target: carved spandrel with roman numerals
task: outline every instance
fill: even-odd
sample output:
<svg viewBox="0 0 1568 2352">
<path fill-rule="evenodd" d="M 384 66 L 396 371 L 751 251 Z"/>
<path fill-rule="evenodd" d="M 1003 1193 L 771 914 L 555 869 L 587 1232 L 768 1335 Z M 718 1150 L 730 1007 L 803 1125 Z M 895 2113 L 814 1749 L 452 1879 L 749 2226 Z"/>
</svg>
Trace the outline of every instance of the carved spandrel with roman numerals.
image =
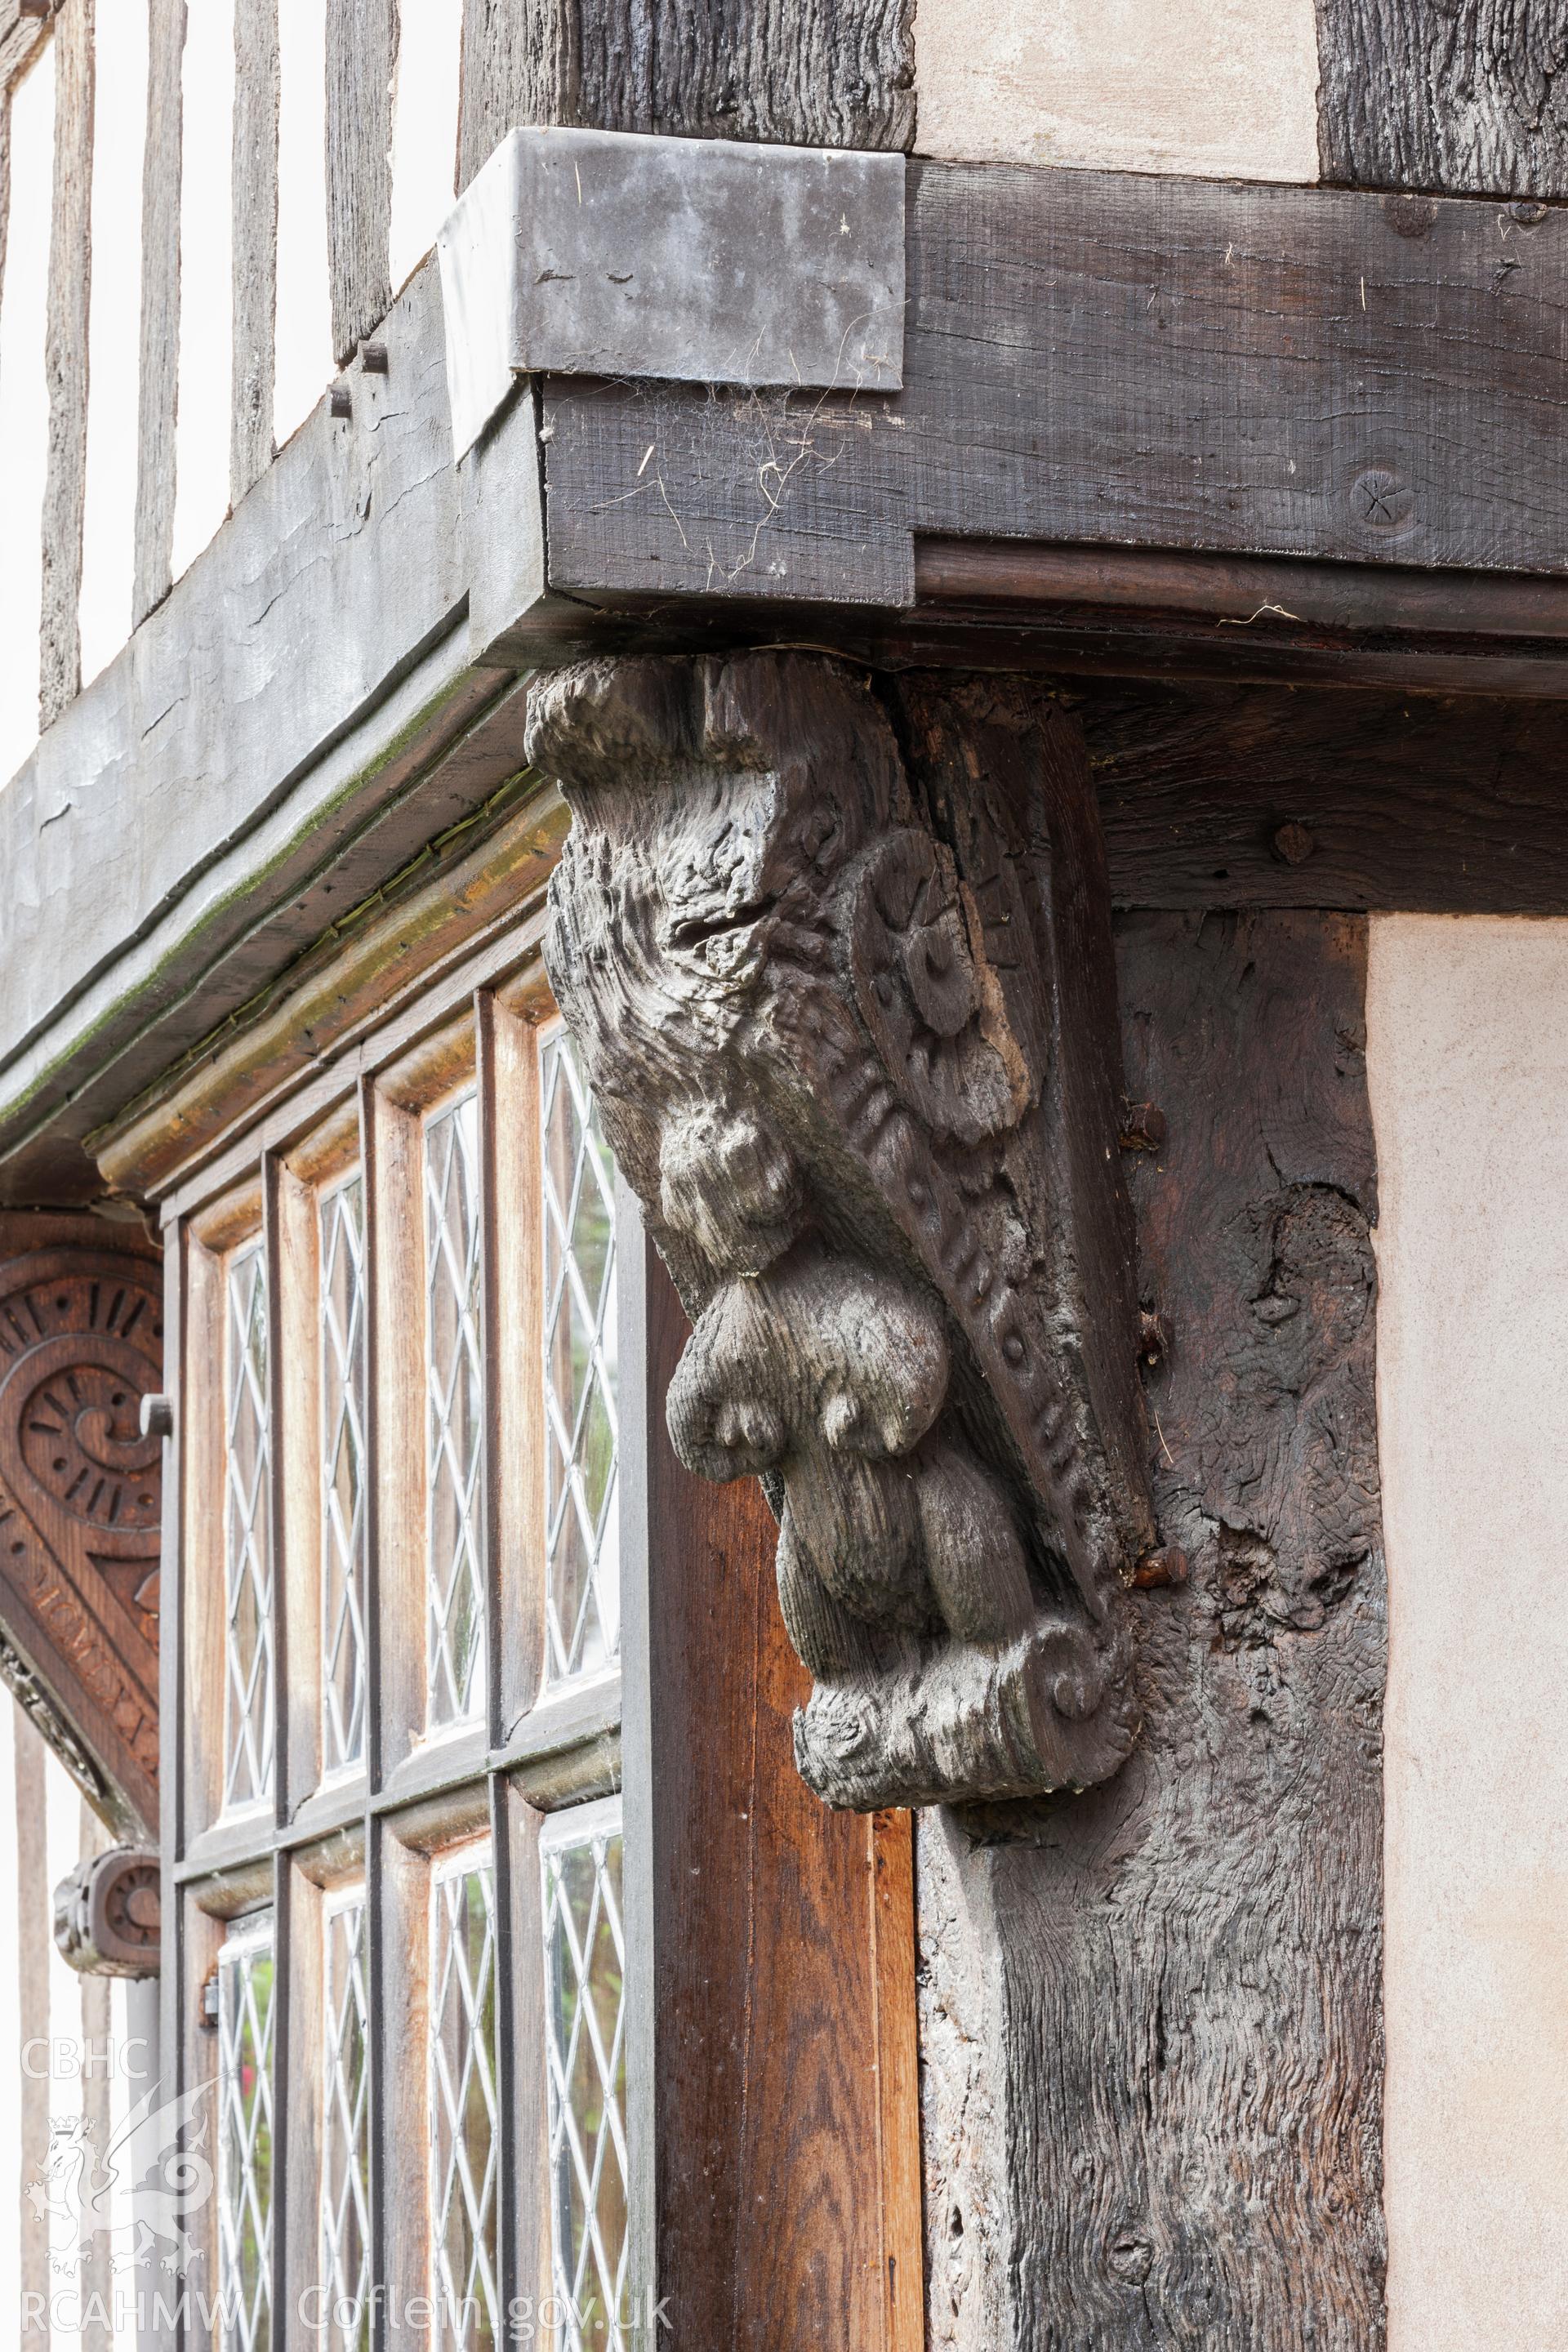
<svg viewBox="0 0 1568 2352">
<path fill-rule="evenodd" d="M 796 1720 L 796 1760 L 826 1801 L 855 1808 L 1014 1800 L 1099 1781 L 1117 1769 L 1137 1735 L 1124 1584 L 1155 1537 L 1147 1493 L 1130 1225 L 1117 1155 L 1120 1057 L 1103 854 L 1081 738 L 1059 705 L 981 682 L 901 688 L 900 731 L 867 682 L 825 658 L 762 652 L 721 658 L 584 663 L 534 688 L 529 756 L 563 786 L 575 822 L 553 884 L 546 964 L 617 1155 L 696 1326 L 667 1404 L 676 1451 L 704 1477 L 763 1476 L 781 1519 L 778 1580 L 785 1623 L 816 1685 Z"/>
<path fill-rule="evenodd" d="M 152 1256 L 100 1245 L 113 1237 L 100 1222 L 80 1219 L 81 1245 L 53 1245 L 64 1221 L 49 1219 L 50 1246 L 29 1249 L 30 1222 L 21 1215 L 0 1220 L 0 1612 L 4 1619 L 0 1672 L 104 1817 L 129 1832 L 157 1827 L 159 1559 L 161 1529 L 161 1442 L 140 1433 L 141 1398 L 162 1386 L 161 1269 Z"/>
</svg>

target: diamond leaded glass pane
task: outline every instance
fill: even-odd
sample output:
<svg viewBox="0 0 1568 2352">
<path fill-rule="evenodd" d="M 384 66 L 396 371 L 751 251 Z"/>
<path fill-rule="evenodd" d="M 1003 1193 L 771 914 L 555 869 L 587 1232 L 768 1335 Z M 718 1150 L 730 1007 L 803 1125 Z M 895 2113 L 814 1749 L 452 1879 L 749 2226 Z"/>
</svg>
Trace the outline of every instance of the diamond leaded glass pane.
<svg viewBox="0 0 1568 2352">
<path fill-rule="evenodd" d="M 357 1894 L 329 1907 L 325 1915 L 323 2127 L 321 2182 L 321 2281 L 326 2352 L 366 2352 L 370 2336 L 368 2182 L 367 2019 L 363 1895 Z"/>
<path fill-rule="evenodd" d="M 626 2321 L 627 2201 L 622 1845 L 617 1802 L 555 1817 L 542 1839 L 553 2288 L 563 2316 L 562 2352 L 628 2352 L 634 2338 Z"/>
<path fill-rule="evenodd" d="M 595 1671 L 615 1658 L 619 1636 L 618 1504 L 613 1160 L 563 1027 L 547 1034 L 542 1047 L 545 1305 L 543 1381 L 546 1429 L 547 1681 L 557 1684 Z"/>
<path fill-rule="evenodd" d="M 273 2341 L 270 2284 L 272 2226 L 272 2032 L 274 1963 L 270 1921 L 231 1935 L 220 1951 L 218 1984 L 219 2240 L 219 2291 L 225 2352 L 269 2352 Z"/>
<path fill-rule="evenodd" d="M 270 1600 L 268 1344 L 265 1254 L 258 1244 L 237 1253 L 228 1269 L 226 1286 L 226 1397 L 225 1534 L 226 1589 L 226 1806 L 243 1806 L 268 1796 L 272 1779 L 273 1715 Z"/>
<path fill-rule="evenodd" d="M 480 1340 L 480 1209 L 479 1192 L 479 1103 L 472 1091 L 426 1123 L 425 1134 L 426 1276 L 428 1717 L 432 1726 L 466 1719 L 483 1704 L 483 1532 L 480 1475 L 482 1446 L 482 1362 Z"/>
<path fill-rule="evenodd" d="M 470 1849 L 438 1866 L 433 1882 L 430 2077 L 434 2342 L 446 2352 L 491 2352 L 498 2335 L 496 2009 L 493 1873 L 489 1858 Z"/>
<path fill-rule="evenodd" d="M 364 1556 L 366 1530 L 364 1480 L 365 1338 L 363 1178 L 357 1173 L 322 1198 L 320 1208 L 319 1264 L 322 1505 L 321 1551 L 322 1761 L 327 1772 L 355 1765 L 363 1759 L 364 1716 Z"/>
</svg>

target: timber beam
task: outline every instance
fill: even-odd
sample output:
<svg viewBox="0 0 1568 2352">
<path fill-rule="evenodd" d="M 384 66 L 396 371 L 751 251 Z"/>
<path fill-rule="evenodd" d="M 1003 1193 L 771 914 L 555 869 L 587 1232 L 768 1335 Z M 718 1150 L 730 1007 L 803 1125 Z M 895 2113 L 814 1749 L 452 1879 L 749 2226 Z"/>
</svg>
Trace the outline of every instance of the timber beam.
<svg viewBox="0 0 1568 2352">
<path fill-rule="evenodd" d="M 520 677 L 573 656 L 810 642 L 892 673 L 912 667 L 1383 687 L 1394 694 L 1568 698 L 1568 472 L 1561 461 L 1568 219 L 1552 205 L 845 157 L 595 132 L 519 132 L 540 187 L 571 161 L 572 198 L 500 244 L 503 265 L 533 279 L 477 304 L 500 364 L 478 439 L 458 457 L 463 341 L 434 263 L 414 276 L 377 332 L 389 373 L 353 372 L 346 419 L 321 404 L 115 662 L 64 710 L 0 800 L 0 865 L 16 881 L 0 980 L 14 1022 L 0 1061 L 0 1200 L 89 1199 L 100 1186 L 83 1144 L 442 836 L 513 785 L 521 763 Z M 777 201 L 717 209 L 735 228 L 726 270 L 695 261 L 685 296 L 695 382 L 672 381 L 665 300 L 637 299 L 637 226 L 675 149 L 683 173 L 753 174 Z M 822 197 L 848 226 L 826 293 Z M 664 285 L 681 250 L 650 231 L 642 260 Z M 805 225 L 772 248 L 766 223 Z"/>
<path fill-rule="evenodd" d="M 1100 173 L 921 163 L 908 165 L 902 390 L 780 391 L 549 377 L 543 394 L 551 585 L 574 594 L 798 599 L 910 610 L 917 599 L 917 541 L 931 535 L 1561 576 L 1568 531 L 1568 471 L 1562 464 L 1568 216 L 1554 207 Z"/>
</svg>

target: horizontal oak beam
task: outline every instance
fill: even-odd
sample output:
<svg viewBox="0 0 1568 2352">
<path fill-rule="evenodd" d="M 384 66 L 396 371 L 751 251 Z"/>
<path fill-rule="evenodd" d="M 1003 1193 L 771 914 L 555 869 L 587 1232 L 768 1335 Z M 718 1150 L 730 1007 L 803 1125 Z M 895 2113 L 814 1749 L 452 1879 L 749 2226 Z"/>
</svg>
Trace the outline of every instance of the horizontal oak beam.
<svg viewBox="0 0 1568 2352">
<path fill-rule="evenodd" d="M 552 584 L 575 594 L 805 599 L 898 610 L 914 601 L 918 533 L 1167 548 L 1406 566 L 1560 573 L 1568 536 L 1568 477 L 1560 462 L 1568 222 L 1555 212 L 1530 220 L 1494 203 L 1011 166 L 910 166 L 904 386 L 897 394 L 763 392 L 550 378 L 544 395 Z"/>
</svg>

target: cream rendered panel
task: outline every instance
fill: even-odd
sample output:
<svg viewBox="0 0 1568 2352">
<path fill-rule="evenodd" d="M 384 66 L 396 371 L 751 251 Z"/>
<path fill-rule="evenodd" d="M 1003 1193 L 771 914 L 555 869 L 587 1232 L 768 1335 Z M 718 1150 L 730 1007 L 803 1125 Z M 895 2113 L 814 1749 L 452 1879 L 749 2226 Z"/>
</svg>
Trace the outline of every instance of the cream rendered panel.
<svg viewBox="0 0 1568 2352">
<path fill-rule="evenodd" d="M 1393 916 L 1371 923 L 1367 1065 L 1379 1161 L 1379 1422 L 1391 1610 L 1390 1675 L 1386 1710 L 1386 2199 L 1390 2240 L 1390 2352 L 1479 2352 L 1568 2344 L 1568 921 Z"/>
<path fill-rule="evenodd" d="M 935 157 L 1303 182 L 1319 177 L 1317 116 L 1318 61 L 1314 0 L 918 0 L 915 26 L 918 110 L 917 151 Z"/>
</svg>

